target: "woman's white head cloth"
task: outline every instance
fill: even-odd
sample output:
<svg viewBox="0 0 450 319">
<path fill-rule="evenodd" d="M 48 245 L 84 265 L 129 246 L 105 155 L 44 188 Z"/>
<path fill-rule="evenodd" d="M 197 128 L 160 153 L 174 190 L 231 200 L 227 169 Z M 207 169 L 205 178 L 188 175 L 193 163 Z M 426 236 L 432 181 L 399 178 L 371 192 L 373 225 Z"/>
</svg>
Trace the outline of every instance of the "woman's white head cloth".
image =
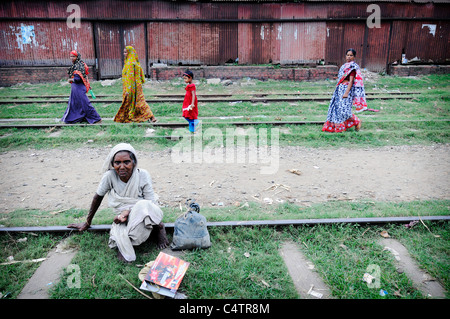
<svg viewBox="0 0 450 319">
<path fill-rule="evenodd" d="M 112 161 L 116 153 L 120 152 L 121 151 L 130 151 L 134 156 L 136 160 L 135 167 L 136 169 L 137 163 L 137 157 L 135 149 L 129 144 L 127 143 L 120 143 L 113 147 L 104 162 L 102 169 L 102 173 L 103 173 L 111 169 L 114 169 L 112 165 Z"/>
</svg>

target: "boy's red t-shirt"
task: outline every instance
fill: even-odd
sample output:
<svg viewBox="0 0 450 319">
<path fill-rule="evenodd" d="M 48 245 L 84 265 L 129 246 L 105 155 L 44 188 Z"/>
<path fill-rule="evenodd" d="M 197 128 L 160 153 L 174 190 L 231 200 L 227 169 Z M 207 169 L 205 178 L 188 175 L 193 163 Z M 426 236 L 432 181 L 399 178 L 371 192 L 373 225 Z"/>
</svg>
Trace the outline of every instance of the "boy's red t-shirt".
<svg viewBox="0 0 450 319">
<path fill-rule="evenodd" d="M 194 103 L 195 107 L 191 110 L 183 110 L 193 103 L 192 102 L 192 91 L 196 91 L 196 89 L 195 84 L 192 83 L 187 85 L 185 89 L 186 91 L 185 97 L 183 103 L 183 107 L 182 116 L 186 118 L 193 119 L 197 119 L 198 113 L 198 106 L 197 95 L 195 95 L 195 99 Z"/>
</svg>

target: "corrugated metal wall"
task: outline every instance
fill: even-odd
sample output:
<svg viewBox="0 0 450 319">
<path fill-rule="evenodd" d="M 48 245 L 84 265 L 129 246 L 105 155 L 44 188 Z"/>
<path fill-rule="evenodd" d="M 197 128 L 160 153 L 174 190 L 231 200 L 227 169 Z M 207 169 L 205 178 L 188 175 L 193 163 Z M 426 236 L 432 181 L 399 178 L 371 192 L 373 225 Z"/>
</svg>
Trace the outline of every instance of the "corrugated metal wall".
<svg viewBox="0 0 450 319">
<path fill-rule="evenodd" d="M 0 65 L 20 65 L 24 66 L 53 65 L 58 66 L 67 65 L 69 58 L 69 52 L 74 49 L 83 52 L 82 57 L 85 62 L 89 64 L 95 64 L 95 59 L 92 24 L 88 22 L 82 22 L 80 29 L 73 29 L 67 28 L 66 22 L 56 21 L 38 21 L 28 20 L 23 22 L 17 21 L 0 21 Z"/>
<path fill-rule="evenodd" d="M 146 73 L 150 64 L 158 62 L 177 65 L 218 65 L 239 60 L 239 64 L 262 64 L 271 63 L 290 64 L 313 63 L 323 59 L 328 64 L 339 64 L 343 63 L 345 50 L 351 47 L 357 49 L 357 60 L 362 66 L 374 71 L 384 70 L 389 63 L 400 59 L 403 51 L 410 59 L 417 56 L 421 60 L 445 63 L 450 61 L 449 26 L 450 4 L 426 3 L 422 4 L 409 1 L 389 1 L 377 2 L 381 9 L 382 19 L 381 28 L 368 28 L 364 17 L 368 17 L 367 7 L 370 1 L 352 2 L 351 6 L 345 1 L 260 2 L 250 1 L 239 2 L 141 1 L 100 0 L 94 1 L 56 1 L 40 2 L 23 0 L 0 3 L 0 66 L 28 66 L 51 65 L 61 66 L 69 64 L 68 53 L 73 49 L 78 49 L 88 64 L 97 66 L 101 78 L 120 76 L 123 63 L 123 48 L 127 45 L 134 45 Z M 81 7 L 81 28 L 68 28 L 66 20 L 69 15 L 66 8 L 74 2 Z"/>
</svg>

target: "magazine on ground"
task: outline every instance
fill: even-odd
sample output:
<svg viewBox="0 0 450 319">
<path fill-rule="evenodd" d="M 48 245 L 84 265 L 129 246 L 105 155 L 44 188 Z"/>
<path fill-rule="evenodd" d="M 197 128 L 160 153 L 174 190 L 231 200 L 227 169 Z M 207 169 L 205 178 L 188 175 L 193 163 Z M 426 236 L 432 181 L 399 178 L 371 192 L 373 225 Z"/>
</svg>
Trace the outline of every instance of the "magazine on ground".
<svg viewBox="0 0 450 319">
<path fill-rule="evenodd" d="M 153 292 L 170 297 L 174 297 L 188 268 L 190 263 L 178 258 L 162 252 L 160 252 L 141 285 L 141 289 Z"/>
</svg>

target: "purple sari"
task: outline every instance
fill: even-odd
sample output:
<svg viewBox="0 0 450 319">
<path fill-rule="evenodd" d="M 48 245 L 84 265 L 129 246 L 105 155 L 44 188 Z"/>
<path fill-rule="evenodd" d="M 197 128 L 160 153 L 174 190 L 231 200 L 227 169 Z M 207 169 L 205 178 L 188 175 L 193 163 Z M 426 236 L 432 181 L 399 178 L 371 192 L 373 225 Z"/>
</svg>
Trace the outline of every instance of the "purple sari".
<svg viewBox="0 0 450 319">
<path fill-rule="evenodd" d="M 68 106 L 61 120 L 62 121 L 68 124 L 80 123 L 81 122 L 86 121 L 90 124 L 93 124 L 101 120 L 101 118 L 95 109 L 92 105 L 86 94 L 86 87 L 80 76 L 77 74 L 75 74 L 73 83 L 71 85 L 71 94 L 68 102 Z"/>
</svg>

